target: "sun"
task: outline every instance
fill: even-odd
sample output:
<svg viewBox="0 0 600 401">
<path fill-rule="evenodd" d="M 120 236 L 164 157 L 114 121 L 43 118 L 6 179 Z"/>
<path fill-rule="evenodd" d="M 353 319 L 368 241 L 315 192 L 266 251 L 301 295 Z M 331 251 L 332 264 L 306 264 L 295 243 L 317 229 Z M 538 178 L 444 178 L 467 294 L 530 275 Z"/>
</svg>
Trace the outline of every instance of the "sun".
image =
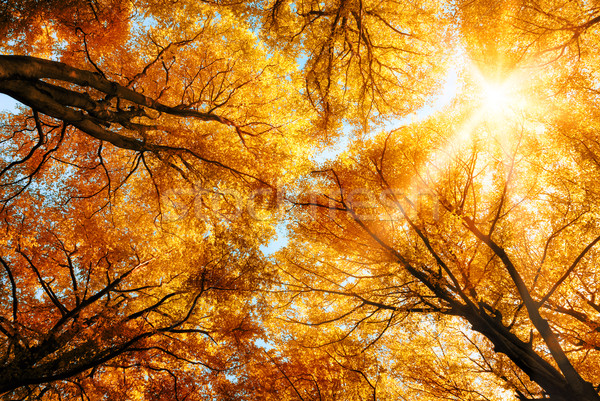
<svg viewBox="0 0 600 401">
<path fill-rule="evenodd" d="M 457 130 L 453 142 L 455 144 L 461 146 L 471 141 L 475 136 L 484 135 L 508 146 L 514 138 L 518 129 L 530 116 L 537 112 L 537 105 L 531 93 L 531 89 L 533 76 L 530 71 L 518 70 L 508 71 L 504 73 L 485 73 L 473 62 L 465 61 L 464 66 L 464 85 L 461 93 L 457 93 L 457 96 L 463 96 L 469 100 L 468 116 Z"/>
<path fill-rule="evenodd" d="M 514 74 L 503 80 L 491 80 L 480 77 L 478 84 L 478 88 L 481 111 L 487 116 L 505 117 L 516 114 L 520 114 L 524 109 L 528 107 L 524 93 L 522 82 L 518 75 Z"/>
<path fill-rule="evenodd" d="M 481 89 L 484 107 L 489 111 L 502 111 L 502 110 L 510 107 L 513 102 L 510 89 L 506 83 L 502 82 L 501 83 L 495 82 L 486 82 L 484 81 Z"/>
</svg>

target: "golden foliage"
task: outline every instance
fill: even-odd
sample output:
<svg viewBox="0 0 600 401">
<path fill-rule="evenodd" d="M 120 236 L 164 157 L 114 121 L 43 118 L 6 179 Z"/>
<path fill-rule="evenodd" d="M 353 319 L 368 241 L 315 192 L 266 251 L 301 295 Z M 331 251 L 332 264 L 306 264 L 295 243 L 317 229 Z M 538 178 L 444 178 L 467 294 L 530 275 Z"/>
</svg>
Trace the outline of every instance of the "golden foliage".
<svg viewBox="0 0 600 401">
<path fill-rule="evenodd" d="M 593 3 L 577 1 L 433 1 L 311 0 L 201 1 L 107 0 L 44 2 L 21 0 L 0 4 L 0 92 L 22 102 L 18 112 L 2 114 L 0 138 L 0 395 L 7 399 L 110 399 L 496 400 L 598 400 L 600 384 L 598 233 L 600 168 L 598 46 L 599 9 Z"/>
</svg>

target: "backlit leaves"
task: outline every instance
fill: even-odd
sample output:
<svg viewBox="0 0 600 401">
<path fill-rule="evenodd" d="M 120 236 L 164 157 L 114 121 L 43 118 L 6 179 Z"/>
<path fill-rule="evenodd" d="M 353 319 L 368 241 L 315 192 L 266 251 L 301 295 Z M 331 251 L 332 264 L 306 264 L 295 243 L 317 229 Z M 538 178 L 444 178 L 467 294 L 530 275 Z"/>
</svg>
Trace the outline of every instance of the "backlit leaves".
<svg viewBox="0 0 600 401">
<path fill-rule="evenodd" d="M 598 234 L 597 41 L 598 14 L 594 5 L 575 1 L 452 2 L 338 1 L 211 1 L 165 1 L 14 2 L 0 6 L 0 91 L 24 104 L 16 114 L 3 114 L 0 132 L 0 391 L 8 399 L 426 399 L 493 400 L 517 399 L 598 400 Z"/>
</svg>

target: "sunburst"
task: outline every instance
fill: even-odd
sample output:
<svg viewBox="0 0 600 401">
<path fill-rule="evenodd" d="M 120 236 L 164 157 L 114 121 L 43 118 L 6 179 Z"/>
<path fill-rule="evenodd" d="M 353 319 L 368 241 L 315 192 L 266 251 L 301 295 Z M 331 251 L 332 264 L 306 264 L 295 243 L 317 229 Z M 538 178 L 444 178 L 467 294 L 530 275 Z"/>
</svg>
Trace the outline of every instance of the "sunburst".
<svg viewBox="0 0 600 401">
<path fill-rule="evenodd" d="M 509 114 L 516 113 L 520 113 L 528 107 L 525 94 L 524 85 L 524 80 L 520 74 L 516 72 L 511 74 L 503 79 L 491 79 L 480 73 L 480 71 L 474 68 L 473 76 L 479 92 L 480 110 L 483 114 L 480 118 L 487 119 L 491 117 L 505 117 Z"/>
</svg>

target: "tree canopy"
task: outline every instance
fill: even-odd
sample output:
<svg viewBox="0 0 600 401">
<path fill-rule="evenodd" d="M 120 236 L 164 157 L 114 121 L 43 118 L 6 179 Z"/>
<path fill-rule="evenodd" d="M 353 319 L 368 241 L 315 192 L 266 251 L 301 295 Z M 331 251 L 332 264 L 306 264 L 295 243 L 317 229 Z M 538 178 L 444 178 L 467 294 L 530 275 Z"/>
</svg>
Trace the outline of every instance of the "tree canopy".
<svg viewBox="0 0 600 401">
<path fill-rule="evenodd" d="M 119 399 L 150 400 L 600 400 L 600 131 L 600 9 L 593 2 L 541 0 L 508 1 L 274 0 L 121 0 L 47 1 L 19 0 L 0 4 L 0 92 L 20 102 L 17 112 L 3 112 L 0 124 L 0 395 L 5 400 Z"/>
</svg>

